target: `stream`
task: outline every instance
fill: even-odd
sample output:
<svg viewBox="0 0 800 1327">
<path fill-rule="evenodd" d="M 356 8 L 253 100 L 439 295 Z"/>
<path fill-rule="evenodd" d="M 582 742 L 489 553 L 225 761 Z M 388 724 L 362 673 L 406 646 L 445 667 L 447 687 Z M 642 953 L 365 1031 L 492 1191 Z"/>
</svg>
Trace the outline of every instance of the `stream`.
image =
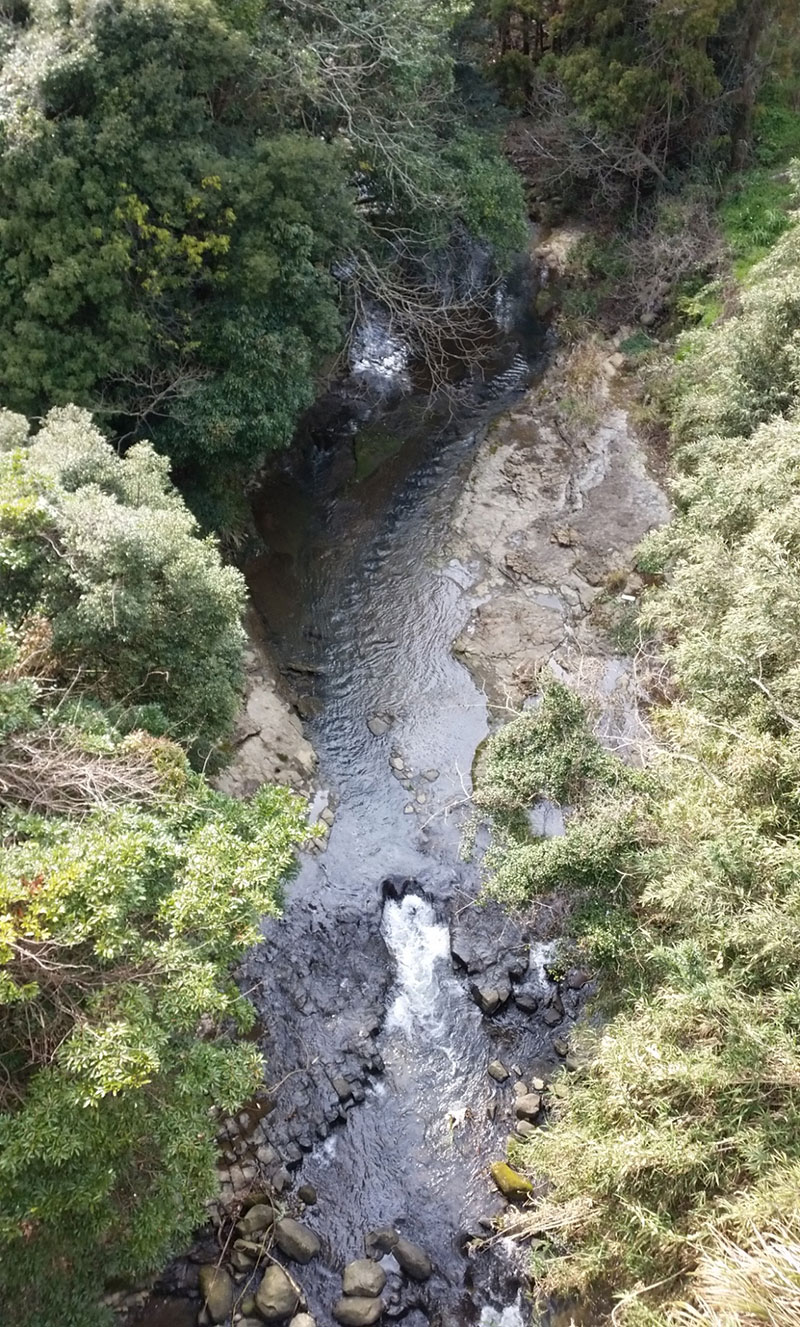
<svg viewBox="0 0 800 1327">
<path fill-rule="evenodd" d="M 365 1233 L 388 1224 L 422 1245 L 436 1268 L 429 1284 L 398 1292 L 397 1305 L 409 1325 L 433 1321 L 518 1327 L 526 1321 L 516 1255 L 499 1244 L 490 1255 L 468 1256 L 468 1239 L 487 1233 L 478 1222 L 502 1205 L 488 1177 L 488 1162 L 503 1157 L 510 1121 L 492 1110 L 502 1092 L 487 1074 L 487 1063 L 499 1054 L 531 1070 L 542 1062 L 543 1042 L 530 1020 L 512 1010 L 489 1026 L 453 966 L 448 921 L 454 909 L 468 907 L 478 889 L 476 870 L 458 859 L 473 754 L 489 728 L 486 699 L 450 649 L 473 609 L 478 565 L 464 565 L 448 555 L 449 516 L 487 422 L 516 399 L 541 364 L 542 342 L 508 336 L 490 370 L 441 416 L 425 413 L 413 395 L 374 408 L 360 429 L 349 422 L 331 439 L 303 449 L 303 465 L 263 486 L 254 507 L 267 552 L 247 569 L 251 593 L 281 666 L 300 692 L 324 790 L 312 808 L 336 813 L 324 853 L 306 858 L 289 891 L 284 920 L 267 926 L 267 942 L 246 967 L 246 984 L 263 1018 L 270 1079 L 277 1082 L 303 1062 L 310 1067 L 291 1088 L 312 1132 L 327 1128 L 317 1069 L 358 1084 L 354 1103 L 302 1160 L 295 1182 L 314 1185 L 319 1201 L 303 1218 L 321 1236 L 326 1255 L 303 1270 L 302 1283 L 318 1325 L 328 1324 L 345 1262 L 363 1255 Z"/>
<path fill-rule="evenodd" d="M 544 973 L 548 946 L 534 943 L 494 905 L 476 908 L 480 869 L 459 857 L 473 757 L 490 726 L 486 697 L 450 650 L 477 603 L 480 565 L 460 562 L 449 552 L 450 517 L 488 423 L 517 400 L 546 362 L 543 331 L 516 317 L 482 368 L 438 409 L 412 391 L 396 391 L 404 367 L 394 348 L 366 347 L 357 391 L 350 382 L 315 408 L 286 468 L 272 473 L 255 496 L 254 513 L 265 550 L 245 568 L 252 599 L 281 671 L 289 681 L 319 760 L 319 790 L 310 809 L 332 825 L 319 850 L 303 853 L 299 872 L 287 889 L 283 917 L 264 923 L 265 943 L 248 956 L 239 979 L 257 1009 L 268 1086 L 222 1137 L 222 1201 L 267 1177 L 322 1245 L 309 1265 L 293 1268 L 318 1327 L 331 1327 L 344 1265 L 369 1251 L 372 1233 L 388 1226 L 424 1248 L 434 1268 L 421 1282 L 402 1275 L 392 1254 L 385 1255 L 384 1319 L 419 1327 L 526 1327 L 536 1320 L 526 1298 L 525 1251 L 490 1234 L 491 1217 L 506 1205 L 489 1176 L 490 1162 L 503 1159 L 514 1122 L 512 1080 L 548 1075 L 556 1061 L 553 1029 L 534 1011 L 553 1001 L 555 989 Z M 503 991 L 501 1007 L 489 1019 L 476 1002 L 480 976 Z M 510 1068 L 507 1082 L 497 1083 L 486 1071 L 497 1058 Z M 528 1003 L 507 998 L 515 982 L 527 989 Z M 295 1196 L 312 1186 L 317 1200 L 307 1207 Z M 145 1322 L 178 1323 L 168 1315 Z"/>
</svg>

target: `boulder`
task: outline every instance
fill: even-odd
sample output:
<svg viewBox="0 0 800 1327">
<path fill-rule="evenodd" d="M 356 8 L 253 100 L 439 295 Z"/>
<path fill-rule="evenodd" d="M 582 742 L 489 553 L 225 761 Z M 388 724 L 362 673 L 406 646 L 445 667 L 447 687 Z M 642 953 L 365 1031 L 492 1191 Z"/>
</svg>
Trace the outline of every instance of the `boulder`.
<svg viewBox="0 0 800 1327">
<path fill-rule="evenodd" d="M 292 1318 L 289 1327 L 316 1327 L 315 1319 L 307 1313 L 300 1313 Z"/>
<path fill-rule="evenodd" d="M 392 716 L 377 713 L 368 717 L 367 722 L 367 726 L 371 734 L 376 737 L 380 737 L 388 733 L 393 724 L 393 720 Z"/>
<path fill-rule="evenodd" d="M 263 1319 L 269 1323 L 282 1322 L 292 1317 L 300 1306 L 300 1289 L 289 1275 L 279 1265 L 271 1265 L 265 1272 L 255 1297 L 257 1309 Z"/>
<path fill-rule="evenodd" d="M 564 1038 L 558 1038 L 553 1041 L 553 1049 L 557 1055 L 563 1058 L 567 1056 L 569 1049 L 569 1044 Z"/>
<path fill-rule="evenodd" d="M 538 1131 L 536 1126 L 528 1120 L 521 1119 L 516 1122 L 515 1131 L 519 1138 L 524 1140 L 535 1136 Z"/>
<path fill-rule="evenodd" d="M 556 1027 L 562 1020 L 562 1015 L 556 1008 L 547 1008 L 542 1015 L 542 1021 L 549 1027 Z"/>
<path fill-rule="evenodd" d="M 509 1077 L 509 1072 L 501 1060 L 493 1060 L 488 1066 L 487 1072 L 489 1076 L 499 1083 L 505 1082 Z"/>
<path fill-rule="evenodd" d="M 245 1238 L 270 1228 L 274 1222 L 275 1216 L 274 1209 L 266 1204 L 256 1204 L 247 1211 L 237 1224 L 236 1230 Z"/>
<path fill-rule="evenodd" d="M 314 1206 L 317 1202 L 317 1192 L 313 1185 L 305 1184 L 298 1189 L 298 1197 L 308 1206 Z"/>
<path fill-rule="evenodd" d="M 535 1093 L 529 1093 L 525 1095 L 517 1097 L 514 1104 L 517 1118 L 530 1121 L 535 1120 L 538 1115 L 541 1108 L 541 1098 L 539 1094 Z"/>
<path fill-rule="evenodd" d="M 375 1262 L 366 1258 L 353 1261 L 346 1266 L 343 1275 L 343 1291 L 346 1296 L 379 1297 L 386 1283 L 386 1272 Z"/>
<path fill-rule="evenodd" d="M 494 1013 L 500 1008 L 502 1003 L 501 993 L 498 988 L 489 986 L 481 986 L 473 982 L 470 986 L 470 994 L 475 1002 L 484 1014 L 489 1015 Z"/>
<path fill-rule="evenodd" d="M 368 1327 L 372 1324 L 377 1323 L 383 1311 L 383 1302 L 380 1298 L 368 1297 L 350 1297 L 346 1296 L 339 1299 L 334 1305 L 332 1311 L 334 1319 L 345 1327 Z"/>
<path fill-rule="evenodd" d="M 519 970 L 519 964 L 524 959 L 527 968 L 527 944 L 524 930 L 507 915 L 499 904 L 491 901 L 479 907 L 467 908 L 452 919 L 450 925 L 450 942 L 452 957 L 472 975 L 492 972 L 492 980 L 485 984 L 495 986 L 500 975 L 507 977 L 510 969 Z"/>
<path fill-rule="evenodd" d="M 504 1196 L 511 1201 L 517 1201 L 525 1198 L 534 1190 L 531 1181 L 514 1170 L 506 1162 L 496 1162 L 491 1165 L 491 1176 L 497 1187 Z"/>
<path fill-rule="evenodd" d="M 199 1271 L 199 1284 L 201 1296 L 204 1300 L 212 1323 L 222 1323 L 227 1319 L 233 1308 L 235 1297 L 234 1284 L 228 1272 L 214 1265 L 203 1265 Z"/>
<path fill-rule="evenodd" d="M 513 1085 L 513 1090 L 515 1098 L 518 1098 L 527 1095 L 529 1090 L 527 1084 L 519 1078 Z"/>
<path fill-rule="evenodd" d="M 275 1240 L 278 1246 L 285 1255 L 302 1264 L 306 1264 L 319 1253 L 321 1246 L 318 1236 L 293 1218 L 285 1217 L 278 1221 L 274 1228 Z"/>
<path fill-rule="evenodd" d="M 331 1080 L 333 1089 L 341 1102 L 347 1102 L 352 1096 L 352 1088 L 347 1079 L 342 1076 L 336 1076 Z"/>
<path fill-rule="evenodd" d="M 432 1263 L 426 1252 L 420 1246 L 400 1236 L 391 1249 L 393 1256 L 404 1272 L 413 1279 L 419 1281 L 425 1281 L 431 1276 L 433 1269 Z"/>
<path fill-rule="evenodd" d="M 535 991 L 529 988 L 524 987 L 517 990 L 514 996 L 514 1000 L 518 1008 L 523 1012 L 530 1013 L 536 1010 L 538 1003 L 538 997 Z"/>
<path fill-rule="evenodd" d="M 566 974 L 566 985 L 571 990 L 580 990 L 589 982 L 590 978 L 589 974 L 583 970 L 579 969 L 574 969 Z"/>
</svg>

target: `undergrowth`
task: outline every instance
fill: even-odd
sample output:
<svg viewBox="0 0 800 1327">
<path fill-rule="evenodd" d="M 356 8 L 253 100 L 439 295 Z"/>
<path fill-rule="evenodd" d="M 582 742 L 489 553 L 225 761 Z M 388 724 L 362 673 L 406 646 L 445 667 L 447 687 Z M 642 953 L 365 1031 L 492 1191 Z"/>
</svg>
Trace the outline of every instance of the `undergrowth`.
<svg viewBox="0 0 800 1327">
<path fill-rule="evenodd" d="M 571 893 L 573 942 L 600 975 L 599 1017 L 573 1036 L 574 1069 L 557 1080 L 549 1125 L 512 1149 L 512 1160 L 545 1183 L 522 1223 L 537 1240 L 536 1273 L 541 1293 L 580 1300 L 596 1321 L 630 1324 L 790 1324 L 798 1321 L 800 1247 L 800 537 L 800 223 L 793 218 L 767 256 L 751 270 L 736 317 L 691 332 L 691 343 L 667 383 L 675 446 L 674 519 L 644 544 L 639 561 L 655 584 L 643 600 L 642 627 L 661 643 L 676 701 L 651 715 L 656 749 L 645 773 L 632 772 L 600 747 L 576 698 L 559 686 L 546 687 L 537 709 L 524 713 L 486 745 L 475 801 L 494 831 L 486 862 L 489 891 L 518 908 L 554 887 Z M 570 807 L 563 838 L 536 840 L 527 813 L 541 796 Z"/>
</svg>

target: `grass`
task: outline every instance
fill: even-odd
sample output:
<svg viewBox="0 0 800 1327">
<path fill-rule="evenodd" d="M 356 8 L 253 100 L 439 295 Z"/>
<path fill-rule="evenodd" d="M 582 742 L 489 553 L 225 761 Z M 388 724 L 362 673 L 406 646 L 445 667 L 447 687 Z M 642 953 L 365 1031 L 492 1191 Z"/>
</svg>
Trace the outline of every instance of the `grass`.
<svg viewBox="0 0 800 1327">
<path fill-rule="evenodd" d="M 792 1327 L 800 1308 L 800 470 L 800 222 L 789 217 L 767 259 L 750 268 L 737 315 L 695 330 L 661 394 L 674 418 L 673 521 L 644 544 L 638 564 L 655 579 L 645 598 L 638 628 L 660 651 L 673 702 L 649 714 L 656 745 L 647 771 L 636 774 L 600 748 L 578 700 L 562 687 L 547 686 L 536 709 L 527 711 L 485 745 L 475 801 L 491 828 L 486 888 L 511 907 L 526 908 L 542 893 L 558 890 L 571 898 L 571 957 L 599 974 L 599 995 L 593 1018 L 572 1035 L 570 1065 L 556 1081 L 549 1125 L 512 1149 L 511 1163 L 539 1179 L 541 1196 L 522 1216 L 537 1245 L 533 1267 L 542 1296 L 577 1301 L 592 1322 L 624 1327 L 761 1327 Z M 531 841 L 525 811 L 543 795 L 572 808 L 563 838 Z M 758 240 L 758 225 L 741 221 L 746 242 Z"/>
</svg>

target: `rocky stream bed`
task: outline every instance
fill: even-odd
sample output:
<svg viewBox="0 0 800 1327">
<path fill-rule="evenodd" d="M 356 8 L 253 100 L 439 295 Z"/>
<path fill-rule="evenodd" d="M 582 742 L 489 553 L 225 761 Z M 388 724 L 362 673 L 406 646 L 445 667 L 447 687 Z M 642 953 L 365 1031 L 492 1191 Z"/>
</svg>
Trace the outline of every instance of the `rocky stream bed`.
<svg viewBox="0 0 800 1327">
<path fill-rule="evenodd" d="M 495 1233 L 494 1217 L 526 1190 L 502 1163 L 509 1134 L 535 1130 L 547 1116 L 549 1083 L 570 1065 L 570 1031 L 592 986 L 589 973 L 549 967 L 564 922 L 558 900 L 548 899 L 526 919 L 511 919 L 495 904 L 477 904 L 481 865 L 459 857 L 473 758 L 490 725 L 527 697 L 542 666 L 568 678 L 597 704 L 598 723 L 609 741 L 629 750 L 641 740 L 632 663 L 609 644 L 602 606 L 636 596 L 630 553 L 646 530 L 666 517 L 666 506 L 616 385 L 623 357 L 608 345 L 595 417 L 583 430 L 564 430 L 559 407 L 564 365 L 536 337 L 508 336 L 493 371 L 473 385 L 458 409 L 437 417 L 405 394 L 370 412 L 346 411 L 328 438 L 313 432 L 293 468 L 270 476 L 254 507 L 266 550 L 248 569 L 254 612 L 248 693 L 227 790 L 241 793 L 276 775 L 310 794 L 327 833 L 288 888 L 284 918 L 265 923 L 264 940 L 238 974 L 259 1015 L 258 1035 L 267 1066 L 265 1087 L 236 1119 L 220 1121 L 220 1194 L 196 1247 L 166 1270 L 137 1320 L 145 1327 L 180 1327 L 184 1324 L 290 1322 L 296 1327 L 402 1321 L 409 1327 L 519 1327 L 537 1321 L 526 1294 L 525 1251 Z M 559 808 L 536 808 L 540 833 L 563 830 Z"/>
</svg>

